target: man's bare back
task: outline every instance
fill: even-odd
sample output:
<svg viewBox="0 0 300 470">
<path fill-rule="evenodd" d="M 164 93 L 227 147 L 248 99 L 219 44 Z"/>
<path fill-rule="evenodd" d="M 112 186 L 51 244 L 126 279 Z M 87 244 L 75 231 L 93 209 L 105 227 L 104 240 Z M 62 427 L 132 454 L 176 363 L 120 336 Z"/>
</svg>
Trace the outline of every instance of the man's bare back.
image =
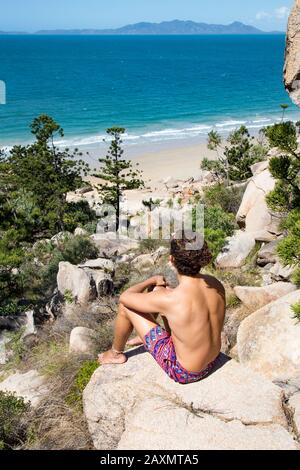
<svg viewBox="0 0 300 470">
<path fill-rule="evenodd" d="M 178 359 L 181 365 L 191 372 L 197 372 L 201 370 L 218 356 L 221 348 L 221 334 L 224 322 L 225 312 L 225 292 L 221 283 L 216 279 L 210 276 L 200 275 L 196 278 L 184 278 L 178 287 L 172 290 L 165 289 L 164 295 L 168 298 L 167 302 L 163 301 L 161 306 L 166 310 L 159 312 L 167 318 L 171 331 L 172 336 Z"/>
</svg>

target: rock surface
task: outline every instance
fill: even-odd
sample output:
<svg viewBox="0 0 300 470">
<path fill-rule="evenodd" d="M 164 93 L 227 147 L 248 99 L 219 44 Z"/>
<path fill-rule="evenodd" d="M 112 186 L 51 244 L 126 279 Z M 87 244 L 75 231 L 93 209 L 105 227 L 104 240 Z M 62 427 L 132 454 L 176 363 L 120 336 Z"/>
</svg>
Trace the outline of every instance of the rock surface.
<svg viewBox="0 0 300 470">
<path fill-rule="evenodd" d="M 299 435 L 300 437 L 300 392 L 298 392 L 290 398 L 289 402 L 290 408 L 291 406 L 294 410 L 294 420 L 297 432 Z"/>
<path fill-rule="evenodd" d="M 254 309 L 258 309 L 286 295 L 291 292 L 292 292 L 298 289 L 294 284 L 283 282 L 279 282 L 271 285 L 266 286 L 262 287 L 255 287 L 237 286 L 233 289 L 236 295 L 246 307 L 252 310 Z"/>
<path fill-rule="evenodd" d="M 6 392 L 14 393 L 17 397 L 23 397 L 26 402 L 30 402 L 33 407 L 38 406 L 41 401 L 49 392 L 48 388 L 45 383 L 45 378 L 42 376 L 35 370 L 32 370 L 24 374 L 18 373 L 18 372 L 10 376 L 6 379 L 0 383 L 0 390 Z"/>
<path fill-rule="evenodd" d="M 99 233 L 92 235 L 91 238 L 99 250 L 99 253 L 101 257 L 111 258 L 122 255 L 130 251 L 135 250 L 139 247 L 138 241 L 122 235 L 118 241 L 115 232 L 109 232 L 103 234 Z"/>
<path fill-rule="evenodd" d="M 220 360 L 219 369 L 202 382 L 183 386 L 172 382 L 155 362 L 152 357 L 141 349 L 128 352 L 129 360 L 124 366 L 102 366 L 95 372 L 83 395 L 84 410 L 92 438 L 96 449 L 134 449 L 138 450 L 193 449 L 296 449 L 297 445 L 287 430 L 287 425 L 282 406 L 282 390 L 255 372 L 233 361 Z"/>
<path fill-rule="evenodd" d="M 153 258 L 151 254 L 145 254 L 139 256 L 132 261 L 132 267 L 141 273 L 146 273 L 153 268 L 154 268 L 155 263 Z"/>
<path fill-rule="evenodd" d="M 297 290 L 267 305 L 246 318 L 240 325 L 237 336 L 238 355 L 241 362 L 242 363 L 263 374 L 267 377 L 273 380 L 286 380 L 296 376 L 300 375 L 300 324 L 293 316 L 291 306 L 300 301 L 300 290 Z"/>
<path fill-rule="evenodd" d="M 217 267 L 224 269 L 227 268 L 236 268 L 241 267 L 244 263 L 247 257 L 255 246 L 255 238 L 251 234 L 241 231 L 237 231 L 234 236 L 227 239 L 227 243 L 221 253 L 217 256 L 216 263 Z"/>
<path fill-rule="evenodd" d="M 93 330 L 88 328 L 82 327 L 77 327 L 72 330 L 70 337 L 70 342 L 69 349 L 70 353 L 81 354 L 93 354 L 96 352 L 99 341 L 98 343 L 97 333 Z"/>
<path fill-rule="evenodd" d="M 282 265 L 280 261 L 277 261 L 274 266 L 270 269 L 270 273 L 271 277 L 274 281 L 290 280 L 295 270 L 295 267 L 285 266 Z"/>
<path fill-rule="evenodd" d="M 78 267 L 84 268 L 97 269 L 106 271 L 110 273 L 113 273 L 115 269 L 115 265 L 113 261 L 105 258 L 97 258 L 99 259 L 85 261 L 86 262 Z"/>
<path fill-rule="evenodd" d="M 291 11 L 288 24 L 288 28 L 286 44 L 286 53 L 284 71 L 284 80 L 286 88 L 292 100 L 299 106 L 300 104 L 300 0 L 295 0 L 293 8 Z"/>
<path fill-rule="evenodd" d="M 95 299 L 97 295 L 96 288 L 95 284 L 91 277 L 85 270 L 71 264 L 67 262 L 59 262 L 59 271 L 57 277 L 57 283 L 59 292 L 63 295 L 68 291 L 71 292 L 74 298 L 78 303 L 85 304 Z"/>
<path fill-rule="evenodd" d="M 277 247 L 279 243 L 279 240 L 275 240 L 271 242 L 263 245 L 259 251 L 258 253 L 257 264 L 260 266 L 265 266 L 269 264 L 270 263 L 275 264 L 278 260 L 278 258 L 276 252 Z"/>
<path fill-rule="evenodd" d="M 280 220 L 276 215 L 272 213 L 268 207 L 265 199 L 267 194 L 275 188 L 275 181 L 268 169 L 263 171 L 256 174 L 250 181 L 243 197 L 242 202 L 236 217 L 238 223 L 241 227 L 245 227 L 246 232 L 252 232 L 255 236 L 255 240 L 268 240 L 275 236 L 280 234 L 279 224 Z"/>
</svg>

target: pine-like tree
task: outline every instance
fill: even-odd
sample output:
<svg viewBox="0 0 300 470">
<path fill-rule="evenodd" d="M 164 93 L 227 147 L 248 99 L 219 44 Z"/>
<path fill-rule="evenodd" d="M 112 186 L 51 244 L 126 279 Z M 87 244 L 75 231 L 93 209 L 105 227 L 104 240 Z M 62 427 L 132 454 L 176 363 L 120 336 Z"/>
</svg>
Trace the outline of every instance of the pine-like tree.
<svg viewBox="0 0 300 470">
<path fill-rule="evenodd" d="M 116 230 L 119 230 L 120 218 L 120 204 L 124 191 L 134 189 L 138 189 L 144 186 L 144 182 L 142 179 L 142 172 L 137 168 L 135 168 L 133 162 L 123 158 L 124 151 L 122 147 L 122 136 L 125 132 L 124 128 L 113 127 L 106 130 L 106 132 L 112 139 L 106 158 L 100 158 L 99 161 L 101 165 L 100 171 L 95 176 L 106 182 L 98 184 L 98 190 L 102 197 L 102 203 L 113 206 L 116 214 Z M 135 167 L 139 167 L 137 163 Z"/>
</svg>

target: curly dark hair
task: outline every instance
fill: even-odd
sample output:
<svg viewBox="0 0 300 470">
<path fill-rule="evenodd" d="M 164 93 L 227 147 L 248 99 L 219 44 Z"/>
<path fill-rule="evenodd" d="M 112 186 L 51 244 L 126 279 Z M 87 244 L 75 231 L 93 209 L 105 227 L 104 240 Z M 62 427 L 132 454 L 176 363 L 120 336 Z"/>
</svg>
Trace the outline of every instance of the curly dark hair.
<svg viewBox="0 0 300 470">
<path fill-rule="evenodd" d="M 173 256 L 174 264 L 179 274 L 194 277 L 198 275 L 201 269 L 209 264 L 212 260 L 212 255 L 204 238 L 201 234 L 189 231 L 188 233 L 178 232 L 174 235 L 171 241 L 171 255 Z"/>
</svg>

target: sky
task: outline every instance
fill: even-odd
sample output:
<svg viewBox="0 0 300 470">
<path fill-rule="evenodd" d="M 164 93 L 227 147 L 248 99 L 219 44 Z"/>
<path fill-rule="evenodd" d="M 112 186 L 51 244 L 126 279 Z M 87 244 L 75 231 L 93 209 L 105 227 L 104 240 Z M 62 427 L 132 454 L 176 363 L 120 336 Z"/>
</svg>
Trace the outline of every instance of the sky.
<svg viewBox="0 0 300 470">
<path fill-rule="evenodd" d="M 128 24 L 142 21 L 157 22 L 175 19 L 212 23 L 228 24 L 234 21 L 240 21 L 257 27 L 266 31 L 279 30 L 285 31 L 289 11 L 294 0 L 146 0 L 21 0 L 0 0 L 0 30 L 9 31 L 24 31 L 33 32 L 40 29 L 77 29 L 94 28 L 98 29 L 119 27 Z"/>
</svg>

